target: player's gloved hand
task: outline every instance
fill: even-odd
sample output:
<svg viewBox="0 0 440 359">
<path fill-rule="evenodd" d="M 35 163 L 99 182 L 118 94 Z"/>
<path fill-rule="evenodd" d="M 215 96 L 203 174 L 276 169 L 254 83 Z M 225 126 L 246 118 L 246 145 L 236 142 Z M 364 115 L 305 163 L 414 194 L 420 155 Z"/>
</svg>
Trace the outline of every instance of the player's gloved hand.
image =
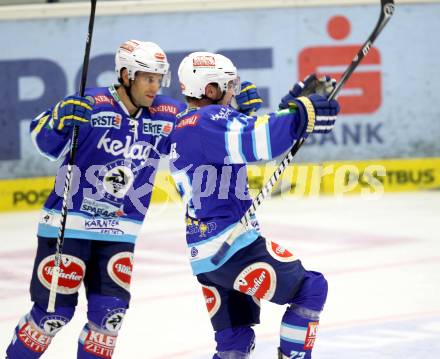
<svg viewBox="0 0 440 359">
<path fill-rule="evenodd" d="M 334 89 L 336 85 L 336 80 L 331 78 L 328 75 L 317 78 L 315 74 L 310 74 L 302 81 L 297 82 L 287 95 L 282 98 L 278 108 L 285 109 L 289 107 L 289 102 L 296 98 L 300 96 L 308 96 L 312 94 L 319 94 L 319 95 L 327 98 L 331 94 Z"/>
<path fill-rule="evenodd" d="M 340 110 L 340 106 L 336 100 L 328 100 L 327 98 L 317 94 L 313 94 L 309 96 L 301 96 L 289 102 L 289 108 L 297 108 L 300 120 L 300 124 L 296 130 L 297 137 L 306 137 L 311 133 L 327 133 L 332 130 L 338 114 Z"/>
<path fill-rule="evenodd" d="M 56 104 L 53 110 L 51 124 L 52 128 L 63 133 L 70 133 L 74 125 L 75 126 L 90 126 L 90 121 L 92 114 L 92 109 L 90 101 L 86 98 L 73 95 L 75 96 L 68 96 Z"/>
<path fill-rule="evenodd" d="M 235 109 L 244 114 L 250 116 L 255 112 L 261 108 L 263 101 L 257 90 L 256 86 L 252 83 L 247 81 L 241 82 L 241 90 L 240 94 L 235 96 L 236 105 L 232 104 Z"/>
</svg>

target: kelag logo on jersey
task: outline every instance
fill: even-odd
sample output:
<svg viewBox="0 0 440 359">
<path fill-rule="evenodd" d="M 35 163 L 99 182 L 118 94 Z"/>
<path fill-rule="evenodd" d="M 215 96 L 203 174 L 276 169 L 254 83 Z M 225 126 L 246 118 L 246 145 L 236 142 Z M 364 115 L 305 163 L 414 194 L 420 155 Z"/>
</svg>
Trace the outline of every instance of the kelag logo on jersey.
<svg viewBox="0 0 440 359">
<path fill-rule="evenodd" d="M 93 115 L 91 119 L 92 125 L 93 127 L 108 128 L 115 128 L 120 129 L 122 118 L 118 113 L 112 112 L 100 112 L 98 113 Z"/>
<path fill-rule="evenodd" d="M 162 135 L 167 137 L 171 132 L 173 128 L 173 123 L 168 121 L 153 121 L 149 119 L 143 119 L 142 130 L 143 134 L 155 136 L 159 136 Z"/>
</svg>

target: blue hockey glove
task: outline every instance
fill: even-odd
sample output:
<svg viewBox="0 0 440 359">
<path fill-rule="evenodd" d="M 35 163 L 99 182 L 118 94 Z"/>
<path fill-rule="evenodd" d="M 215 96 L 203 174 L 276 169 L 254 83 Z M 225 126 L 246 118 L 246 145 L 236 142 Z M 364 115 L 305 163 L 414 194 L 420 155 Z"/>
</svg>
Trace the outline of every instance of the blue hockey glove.
<svg viewBox="0 0 440 359">
<path fill-rule="evenodd" d="M 311 74 L 305 78 L 303 82 L 299 81 L 294 86 L 289 92 L 289 93 L 282 98 L 278 108 L 283 109 L 290 108 L 289 103 L 296 98 L 300 96 L 308 96 L 312 94 L 319 94 L 319 95 L 327 98 L 332 92 L 336 85 L 336 80 L 331 78 L 328 76 L 322 76 L 321 78 L 317 78 L 315 74 Z"/>
<path fill-rule="evenodd" d="M 90 101 L 84 97 L 76 96 L 68 96 L 56 104 L 53 110 L 52 115 L 51 126 L 56 130 L 63 133 L 68 133 L 72 130 L 73 126 L 89 126 L 92 113 L 92 109 Z"/>
<path fill-rule="evenodd" d="M 257 90 L 256 86 L 252 83 L 247 81 L 241 82 L 241 91 L 239 95 L 235 96 L 235 99 L 237 103 L 238 108 L 235 108 L 240 112 L 249 116 L 254 112 L 258 111 L 261 108 L 263 101 Z"/>
<path fill-rule="evenodd" d="M 300 121 L 302 125 L 298 126 L 297 133 L 297 137 L 305 137 L 312 133 L 327 133 L 332 130 L 338 114 L 340 110 L 339 103 L 335 100 L 328 100 L 327 98 L 317 94 L 313 94 L 309 96 L 301 96 L 293 100 L 289 104 L 289 108 L 297 108 L 299 113 Z"/>
</svg>

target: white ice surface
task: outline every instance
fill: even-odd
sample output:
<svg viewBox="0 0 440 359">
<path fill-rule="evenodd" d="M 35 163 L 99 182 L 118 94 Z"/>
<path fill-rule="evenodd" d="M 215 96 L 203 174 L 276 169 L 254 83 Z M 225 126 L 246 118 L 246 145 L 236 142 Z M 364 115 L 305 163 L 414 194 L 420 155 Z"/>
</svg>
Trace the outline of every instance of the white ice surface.
<svg viewBox="0 0 440 359">
<path fill-rule="evenodd" d="M 314 359 L 356 359 L 413 358 L 440 359 L 440 192 L 421 192 L 406 194 L 389 194 L 377 199 L 356 196 L 341 198 L 330 197 L 304 198 L 287 197 L 266 201 L 258 212 L 263 235 L 289 248 L 301 259 L 306 268 L 324 272 L 329 282 L 329 296 L 322 316 L 318 339 L 315 345 Z M 211 358 L 215 344 L 200 288 L 191 273 L 185 255 L 183 209 L 180 205 L 155 206 L 146 221 L 136 249 L 131 304 L 120 333 L 114 359 L 192 359 Z M 0 358 L 11 338 L 13 329 L 20 317 L 31 308 L 28 290 L 36 241 L 35 232 L 39 214 L 35 212 L 0 214 L 1 250 L 0 257 Z M 257 346 L 253 359 L 276 359 L 279 325 L 284 308 L 265 302 L 262 306 L 261 324 L 256 327 Z M 82 291 L 75 318 L 57 336 L 43 358 L 54 359 L 75 358 L 77 337 L 86 319 L 86 304 Z"/>
</svg>

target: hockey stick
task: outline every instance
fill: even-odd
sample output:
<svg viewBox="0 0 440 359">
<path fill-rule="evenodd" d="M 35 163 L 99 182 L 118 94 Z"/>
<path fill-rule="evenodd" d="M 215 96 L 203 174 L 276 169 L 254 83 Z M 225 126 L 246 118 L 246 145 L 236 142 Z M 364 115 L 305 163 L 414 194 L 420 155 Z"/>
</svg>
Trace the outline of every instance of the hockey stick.
<svg viewBox="0 0 440 359">
<path fill-rule="evenodd" d="M 306 139 L 302 139 L 295 143 L 283 159 L 268 181 L 254 199 L 251 205 L 235 227 L 230 235 L 211 259 L 212 264 L 218 265 L 225 256 L 230 247 L 241 232 L 246 229 L 249 222 L 262 202 L 271 192 L 274 186 L 286 168 L 292 161 L 294 157 L 303 144 Z M 335 99 L 339 91 L 365 56 L 366 56 L 371 48 L 373 43 L 390 19 L 394 12 L 394 0 L 381 0 L 381 11 L 379 19 L 373 31 L 370 35 L 365 43 L 361 47 L 349 66 L 345 71 L 330 95 L 328 99 Z"/>
<path fill-rule="evenodd" d="M 63 200 L 61 212 L 61 221 L 56 244 L 55 261 L 52 273 L 50 292 L 48 301 L 47 312 L 53 313 L 55 310 L 56 295 L 58 287 L 58 282 L 62 257 L 62 250 L 64 239 L 64 235 L 67 218 L 68 206 L 68 197 L 70 192 L 72 169 L 74 162 L 78 144 L 79 127 L 75 125 L 73 128 L 73 135 L 72 135 L 68 162 L 63 193 Z M 86 43 L 81 78 L 79 88 L 79 96 L 84 97 L 88 68 L 92 38 L 95 15 L 96 4 L 97 0 L 91 0 L 91 8 L 89 20 L 88 31 L 86 39 Z"/>
</svg>

